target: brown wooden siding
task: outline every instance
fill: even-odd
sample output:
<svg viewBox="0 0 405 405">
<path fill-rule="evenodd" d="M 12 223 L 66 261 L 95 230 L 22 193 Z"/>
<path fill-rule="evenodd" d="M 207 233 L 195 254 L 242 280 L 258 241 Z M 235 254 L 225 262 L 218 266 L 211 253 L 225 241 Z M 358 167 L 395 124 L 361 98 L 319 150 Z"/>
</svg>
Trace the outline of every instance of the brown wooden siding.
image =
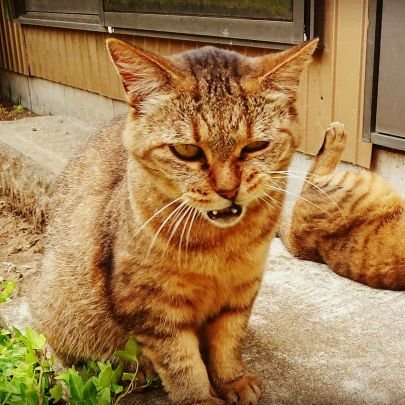
<svg viewBox="0 0 405 405">
<path fill-rule="evenodd" d="M 322 17 L 324 30 L 324 50 L 315 55 L 314 62 L 303 75 L 298 102 L 303 136 L 300 151 L 314 155 L 322 143 L 324 132 L 329 123 L 335 121 L 343 121 L 350 136 L 343 159 L 369 168 L 372 145 L 361 141 L 362 125 L 366 34 L 367 30 L 367 0 L 325 0 L 325 11 Z M 125 100 L 120 81 L 105 50 L 105 40 L 108 35 L 101 33 L 29 26 L 25 26 L 23 30 L 31 75 L 100 94 L 114 99 Z M 196 42 L 128 36 L 118 36 L 122 39 L 151 51 L 167 55 L 204 45 Z M 243 48 L 234 46 L 234 49 L 251 56 L 260 55 L 269 50 L 254 48 Z"/>
<path fill-rule="evenodd" d="M 13 22 L 6 13 L 6 6 L 3 0 L 0 0 L 0 68 L 27 75 L 29 74 L 29 68 L 26 50 L 24 44 L 24 38 L 21 26 Z"/>
<path fill-rule="evenodd" d="M 369 168 L 371 159 L 372 144 L 362 142 L 361 138 L 363 122 L 363 98 L 364 90 L 366 38 L 368 22 L 367 16 L 368 0 L 326 0 L 323 21 L 323 36 L 324 48 L 322 52 L 315 55 L 314 59 L 301 83 L 299 102 L 300 117 L 304 136 L 299 150 L 309 154 L 316 154 L 322 142 L 325 129 L 330 122 L 339 121 L 343 122 L 349 135 L 348 143 L 342 159 Z"/>
</svg>

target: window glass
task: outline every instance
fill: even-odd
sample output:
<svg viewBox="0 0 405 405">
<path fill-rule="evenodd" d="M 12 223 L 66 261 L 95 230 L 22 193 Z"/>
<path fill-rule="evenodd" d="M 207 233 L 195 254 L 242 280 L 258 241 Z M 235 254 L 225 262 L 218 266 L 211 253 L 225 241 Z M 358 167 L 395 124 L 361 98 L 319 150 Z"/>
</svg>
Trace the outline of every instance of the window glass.
<svg viewBox="0 0 405 405">
<path fill-rule="evenodd" d="M 284 21 L 292 21 L 293 17 L 293 0 L 104 0 L 104 10 L 114 12 L 131 12 L 148 13 L 193 15 L 206 16 L 214 16 L 234 18 L 243 18 L 260 19 Z"/>
</svg>

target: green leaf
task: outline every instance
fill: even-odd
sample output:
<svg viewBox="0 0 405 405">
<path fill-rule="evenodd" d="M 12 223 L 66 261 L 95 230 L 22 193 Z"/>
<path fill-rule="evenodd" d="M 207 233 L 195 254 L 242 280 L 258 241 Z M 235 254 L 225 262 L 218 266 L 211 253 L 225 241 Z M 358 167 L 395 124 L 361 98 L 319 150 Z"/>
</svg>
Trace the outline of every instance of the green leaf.
<svg viewBox="0 0 405 405">
<path fill-rule="evenodd" d="M 146 385 L 149 386 L 154 385 L 159 383 L 159 377 L 157 376 L 146 376 L 145 381 L 146 381 Z"/>
<path fill-rule="evenodd" d="M 13 327 L 13 332 L 15 336 L 23 342 L 27 341 L 26 340 L 26 338 L 17 328 Z"/>
<path fill-rule="evenodd" d="M 0 303 L 4 303 L 4 302 L 8 301 L 9 297 L 11 296 L 15 286 L 15 282 L 13 281 L 3 281 L 1 282 L 0 299 Z"/>
<path fill-rule="evenodd" d="M 86 404 L 97 405 L 98 405 L 97 398 L 98 392 L 97 394 L 97 389 L 95 385 L 92 380 L 89 380 L 85 385 L 83 391 L 83 399 L 85 400 Z"/>
<path fill-rule="evenodd" d="M 24 400 L 25 398 L 24 404 L 27 405 L 39 405 L 39 397 L 37 392 L 35 391 L 37 390 L 31 390 L 26 392 L 25 391 Z"/>
<path fill-rule="evenodd" d="M 122 376 L 122 381 L 132 381 L 135 376 L 135 374 L 134 373 L 130 373 L 124 372 Z"/>
<path fill-rule="evenodd" d="M 42 334 L 38 334 L 28 327 L 26 327 L 26 335 L 31 346 L 33 350 L 39 350 L 43 348 L 45 344 L 46 340 L 45 336 Z"/>
<path fill-rule="evenodd" d="M 26 353 L 25 359 L 24 359 L 26 363 L 31 364 L 35 364 L 39 361 L 37 356 L 33 350 L 28 350 L 27 355 Z"/>
<path fill-rule="evenodd" d="M 98 367 L 96 362 L 94 361 L 88 361 L 86 364 L 88 369 L 93 371 L 96 372 L 98 371 Z"/>
<path fill-rule="evenodd" d="M 104 388 L 98 393 L 97 398 L 97 405 L 110 405 L 111 403 L 111 396 L 110 389 L 108 388 Z"/>
<path fill-rule="evenodd" d="M 56 380 L 61 380 L 65 382 L 67 385 L 69 382 L 69 372 L 65 372 L 60 374 L 55 377 Z M 69 368 L 69 371 L 73 369 L 75 368 L 71 368 L 70 370 Z"/>
<path fill-rule="evenodd" d="M 125 351 L 129 353 L 134 356 L 135 356 L 136 360 L 138 358 L 141 352 L 140 346 L 139 345 L 137 341 L 132 337 L 130 337 L 127 342 L 125 346 Z"/>
<path fill-rule="evenodd" d="M 111 392 L 115 393 L 113 394 L 118 394 L 122 392 L 123 390 L 123 386 L 116 384 L 113 383 L 111 386 Z"/>
<path fill-rule="evenodd" d="M 82 377 L 83 381 L 87 381 L 89 380 L 91 376 L 89 368 L 88 369 L 87 365 L 84 365 L 80 373 L 81 377 Z"/>
<path fill-rule="evenodd" d="M 15 385 L 11 383 L 8 381 L 0 381 L 0 392 L 8 393 L 17 394 L 20 392 Z"/>
<path fill-rule="evenodd" d="M 107 366 L 108 368 L 109 363 L 108 361 L 105 363 L 104 363 L 100 361 L 98 363 L 97 361 L 97 366 L 100 371 L 103 371 Z"/>
<path fill-rule="evenodd" d="M 57 402 L 63 398 L 63 387 L 61 383 L 57 383 L 54 387 L 49 390 L 51 397 L 54 401 L 55 402 Z"/>
<path fill-rule="evenodd" d="M 68 385 L 70 393 L 73 399 L 77 399 L 78 400 L 83 399 L 83 381 L 79 375 L 78 374 L 76 370 L 71 370 L 70 368 L 69 373 Z"/>
<path fill-rule="evenodd" d="M 126 351 L 119 351 L 115 352 L 115 355 L 125 361 L 133 362 L 137 360 L 136 356 L 135 356 L 131 354 Z"/>
<path fill-rule="evenodd" d="M 117 366 L 117 367 L 113 372 L 112 376 L 111 381 L 113 384 L 118 384 L 118 383 L 121 379 L 123 372 L 123 367 L 121 364 Z"/>
<path fill-rule="evenodd" d="M 111 365 L 104 367 L 99 376 L 99 383 L 100 387 L 104 388 L 108 388 L 110 387 L 113 374 L 113 369 L 112 371 Z"/>
</svg>

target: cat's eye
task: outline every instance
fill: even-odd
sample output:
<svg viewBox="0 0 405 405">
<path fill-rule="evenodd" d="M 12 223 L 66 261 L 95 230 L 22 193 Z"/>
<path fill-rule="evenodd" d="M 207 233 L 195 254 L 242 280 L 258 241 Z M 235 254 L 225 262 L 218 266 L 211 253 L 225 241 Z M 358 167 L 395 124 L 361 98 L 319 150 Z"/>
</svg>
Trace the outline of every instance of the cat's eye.
<svg viewBox="0 0 405 405">
<path fill-rule="evenodd" d="M 254 141 L 244 146 L 241 152 L 241 155 L 242 157 L 247 155 L 248 154 L 260 151 L 266 149 L 269 145 L 270 142 L 268 141 Z"/>
<path fill-rule="evenodd" d="M 176 144 L 174 145 L 170 145 L 170 149 L 174 155 L 180 159 L 187 161 L 196 161 L 200 160 L 204 158 L 204 153 L 201 148 L 196 145 L 192 144 Z"/>
</svg>

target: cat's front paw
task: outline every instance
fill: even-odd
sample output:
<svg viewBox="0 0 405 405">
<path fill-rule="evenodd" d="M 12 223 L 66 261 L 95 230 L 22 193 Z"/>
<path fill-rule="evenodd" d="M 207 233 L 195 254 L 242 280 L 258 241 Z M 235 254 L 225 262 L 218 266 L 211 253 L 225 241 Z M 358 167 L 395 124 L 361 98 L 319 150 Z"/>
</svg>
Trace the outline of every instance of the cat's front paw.
<svg viewBox="0 0 405 405">
<path fill-rule="evenodd" d="M 326 150 L 332 150 L 340 152 L 344 150 L 346 144 L 346 140 L 347 136 L 345 132 L 344 124 L 339 122 L 334 122 L 329 125 L 326 131 L 325 136 L 325 143 L 324 145 Z"/>
<path fill-rule="evenodd" d="M 228 405 L 256 405 L 258 402 L 261 395 L 261 383 L 258 377 L 254 375 L 250 374 L 249 375 L 245 375 L 234 381 L 221 386 L 221 392 Z"/>
</svg>

